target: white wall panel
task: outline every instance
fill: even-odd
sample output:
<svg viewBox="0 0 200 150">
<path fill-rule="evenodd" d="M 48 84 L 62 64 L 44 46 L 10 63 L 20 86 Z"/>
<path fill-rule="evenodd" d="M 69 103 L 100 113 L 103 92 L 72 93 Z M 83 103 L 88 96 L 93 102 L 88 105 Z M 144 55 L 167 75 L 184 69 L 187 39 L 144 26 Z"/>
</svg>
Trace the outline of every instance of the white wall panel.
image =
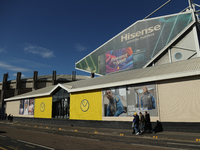
<svg viewBox="0 0 200 150">
<path fill-rule="evenodd" d="M 19 115 L 19 110 L 20 100 L 16 100 L 18 101 L 12 101 L 6 102 L 6 112 L 8 116 L 10 114 L 17 117 L 35 117 L 32 115 Z"/>
<path fill-rule="evenodd" d="M 199 112 L 200 104 L 200 80 L 188 78 L 188 79 L 183 80 L 179 79 L 175 80 L 170 80 L 170 82 L 160 83 L 158 85 L 159 100 L 160 110 L 160 120 L 163 122 L 200 122 L 200 110 Z"/>
</svg>

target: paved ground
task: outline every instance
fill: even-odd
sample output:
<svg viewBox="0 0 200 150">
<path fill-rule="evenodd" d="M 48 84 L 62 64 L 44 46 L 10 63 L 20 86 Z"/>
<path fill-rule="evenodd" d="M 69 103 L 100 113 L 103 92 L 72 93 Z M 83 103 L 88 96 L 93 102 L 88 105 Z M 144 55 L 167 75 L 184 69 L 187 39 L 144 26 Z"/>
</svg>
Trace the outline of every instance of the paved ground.
<svg viewBox="0 0 200 150">
<path fill-rule="evenodd" d="M 28 127 L 43 128 L 51 130 L 57 130 L 68 131 L 72 131 L 82 133 L 94 133 L 104 135 L 109 135 L 130 136 L 136 136 L 130 133 L 132 133 L 132 130 L 122 129 L 117 129 L 99 128 L 80 127 L 71 126 L 59 125 L 48 124 L 34 123 L 24 122 L 20 122 L 14 121 L 16 122 L 11 123 L 11 125 L 24 126 Z M 173 140 L 180 140 L 182 141 L 187 140 L 185 141 L 199 142 L 200 144 L 200 134 L 198 133 L 179 132 L 175 132 L 163 131 L 164 132 L 160 132 L 153 134 L 146 133 L 144 134 L 139 136 L 139 137 L 148 138 L 152 138 L 163 139 L 168 140 L 166 139 Z M 0 121 L 1 124 L 5 124 L 8 122 L 2 121 Z"/>
<path fill-rule="evenodd" d="M 57 149 L 121 149 L 137 149 L 185 149 L 200 149 L 200 133 L 170 132 L 161 132 L 154 134 L 150 134 L 146 133 L 142 135 L 137 136 L 131 134 L 132 130 L 118 129 L 92 128 L 80 127 L 59 125 L 45 124 L 32 123 L 26 122 L 16 122 L 16 121 L 11 124 L 6 124 L 8 123 L 4 121 L 0 121 L 0 149 L 13 149 L 11 148 L 19 149 L 32 149 L 31 146 L 37 149 L 43 149 L 42 145 L 46 147 L 49 147 Z M 20 146 L 13 145 L 16 141 L 16 144 L 20 144 Z M 7 148 L 1 146 L 3 143 Z M 10 146 L 9 143 L 13 143 Z M 38 143 L 35 145 L 32 143 Z M 23 143 L 26 142 L 31 142 L 29 143 Z M 12 148 L 7 147 L 9 146 Z"/>
</svg>

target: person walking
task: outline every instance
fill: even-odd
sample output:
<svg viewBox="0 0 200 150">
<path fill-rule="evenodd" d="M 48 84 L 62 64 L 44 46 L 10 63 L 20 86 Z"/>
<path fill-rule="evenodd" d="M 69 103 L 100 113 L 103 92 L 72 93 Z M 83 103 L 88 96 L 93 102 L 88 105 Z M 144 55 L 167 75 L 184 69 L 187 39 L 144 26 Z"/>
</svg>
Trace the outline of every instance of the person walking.
<svg viewBox="0 0 200 150">
<path fill-rule="evenodd" d="M 4 120 L 7 120 L 7 113 L 5 113 Z"/>
<path fill-rule="evenodd" d="M 132 134 L 135 134 L 134 123 L 133 121 L 132 124 L 132 130 L 133 128 Z M 133 116 L 134 116 L 134 115 L 133 114 Z"/>
<path fill-rule="evenodd" d="M 145 120 L 144 116 L 140 111 L 139 115 L 139 119 L 140 129 L 141 133 L 144 133 L 145 129 L 144 131 L 145 124 Z"/>
<path fill-rule="evenodd" d="M 10 124 L 10 120 L 11 114 L 9 114 L 8 117 L 8 123 L 6 124 Z"/>
<path fill-rule="evenodd" d="M 10 120 L 11 124 L 13 121 L 13 115 L 11 115 Z"/>
<path fill-rule="evenodd" d="M 139 129 L 139 117 L 136 112 L 135 114 L 134 112 L 134 120 L 133 118 L 134 128 L 137 136 L 138 135 L 140 134 Z"/>
</svg>

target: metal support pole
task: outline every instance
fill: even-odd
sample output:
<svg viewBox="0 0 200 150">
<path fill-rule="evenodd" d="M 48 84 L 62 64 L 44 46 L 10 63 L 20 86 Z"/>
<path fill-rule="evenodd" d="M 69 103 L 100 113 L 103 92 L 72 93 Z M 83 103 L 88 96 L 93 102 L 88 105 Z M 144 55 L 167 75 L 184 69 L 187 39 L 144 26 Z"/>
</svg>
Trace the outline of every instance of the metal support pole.
<svg viewBox="0 0 200 150">
<path fill-rule="evenodd" d="M 150 14 L 143 19 L 144 21 L 146 19 L 156 12 L 167 4 L 172 0 L 168 0 L 168 1 L 158 8 Z"/>
<path fill-rule="evenodd" d="M 52 85 L 56 85 L 57 84 L 56 81 L 56 71 L 53 71 L 52 78 Z"/>
<path fill-rule="evenodd" d="M 7 85 L 8 73 L 6 74 L 4 74 L 3 78 L 2 87 L 0 101 L 0 108 L 3 108 L 4 106 L 5 90 L 6 92 L 7 88 Z"/>
<path fill-rule="evenodd" d="M 16 86 L 14 95 L 16 96 L 20 94 L 21 84 L 21 72 L 17 72 L 16 82 Z"/>
<path fill-rule="evenodd" d="M 200 5 L 196 4 L 194 4 L 195 6 L 200 7 Z"/>
<path fill-rule="evenodd" d="M 33 85 L 32 89 L 35 90 L 37 89 L 37 85 L 38 81 L 37 82 L 38 78 L 38 71 L 34 71 L 33 78 Z"/>
<path fill-rule="evenodd" d="M 195 3 L 194 5 L 193 0 L 188 0 L 190 9 L 191 9 L 195 11 L 196 11 L 195 7 Z"/>
<path fill-rule="evenodd" d="M 191 9 L 193 9 L 192 3 L 194 2 L 192 0 L 188 0 L 189 6 L 191 11 Z"/>
</svg>

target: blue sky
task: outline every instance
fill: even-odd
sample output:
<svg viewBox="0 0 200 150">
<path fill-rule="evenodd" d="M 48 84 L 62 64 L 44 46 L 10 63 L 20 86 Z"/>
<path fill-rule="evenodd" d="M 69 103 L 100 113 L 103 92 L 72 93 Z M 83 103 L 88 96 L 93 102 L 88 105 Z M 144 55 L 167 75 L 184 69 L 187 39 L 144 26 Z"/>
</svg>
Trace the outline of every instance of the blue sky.
<svg viewBox="0 0 200 150">
<path fill-rule="evenodd" d="M 107 41 L 132 24 L 138 20 L 141 20 L 168 0 L 86 0 L 0 0 L 0 81 L 3 81 L 3 74 L 9 73 L 9 80 L 16 79 L 17 72 L 22 72 L 22 77 L 32 77 L 34 71 L 38 71 L 38 76 L 52 74 L 52 71 L 57 71 L 57 74 L 70 74 L 75 70 L 77 75 L 91 75 L 89 74 L 75 69 L 75 63 L 84 57 Z M 188 6 L 188 0 L 173 0 L 151 17 L 154 17 L 176 13 L 181 11 Z M 197 0 L 193 1 L 197 3 Z"/>
</svg>

